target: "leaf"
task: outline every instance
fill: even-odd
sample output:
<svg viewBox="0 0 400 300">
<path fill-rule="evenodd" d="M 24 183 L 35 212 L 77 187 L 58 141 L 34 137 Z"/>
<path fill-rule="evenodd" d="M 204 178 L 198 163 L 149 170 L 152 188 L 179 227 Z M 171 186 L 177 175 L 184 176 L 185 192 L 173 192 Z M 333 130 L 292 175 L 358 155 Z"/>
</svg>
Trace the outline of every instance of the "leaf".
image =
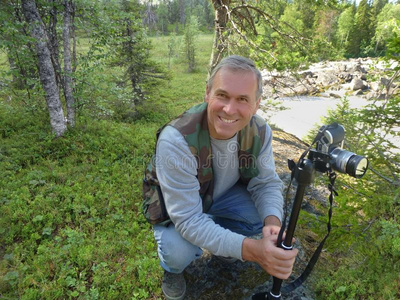
<svg viewBox="0 0 400 300">
<path fill-rule="evenodd" d="M 42 235 L 49 236 L 50 236 L 52 232 L 52 228 L 48 227 L 47 227 L 43 229 L 42 234 Z"/>
<path fill-rule="evenodd" d="M 42 221 L 44 217 L 42 215 L 38 215 L 34 217 L 32 221 L 35 223 Z"/>
<path fill-rule="evenodd" d="M 72 297 L 78 297 L 79 296 L 79 292 L 77 291 L 73 291 L 71 294 Z"/>
<path fill-rule="evenodd" d="M 345 286 L 341 286 L 339 287 L 334 291 L 337 293 L 344 293 L 346 291 L 346 287 Z"/>
<path fill-rule="evenodd" d="M 11 271 L 9 272 L 4 276 L 4 280 L 7 281 L 15 281 L 19 276 L 19 272 L 17 271 Z"/>
</svg>

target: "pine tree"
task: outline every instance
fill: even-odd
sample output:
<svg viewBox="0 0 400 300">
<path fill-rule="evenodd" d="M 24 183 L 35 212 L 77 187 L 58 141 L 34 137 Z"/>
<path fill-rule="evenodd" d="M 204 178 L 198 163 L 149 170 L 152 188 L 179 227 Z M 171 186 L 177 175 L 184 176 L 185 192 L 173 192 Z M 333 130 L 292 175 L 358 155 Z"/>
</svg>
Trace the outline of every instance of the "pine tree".
<svg viewBox="0 0 400 300">
<path fill-rule="evenodd" d="M 370 7 L 367 0 L 362 0 L 359 4 L 355 17 L 355 23 L 354 30 L 352 36 L 352 42 L 349 50 L 352 55 L 357 56 L 361 55 L 364 51 L 364 53 L 368 50 L 366 49 L 369 45 L 372 37 L 371 26 L 371 16 Z"/>
</svg>

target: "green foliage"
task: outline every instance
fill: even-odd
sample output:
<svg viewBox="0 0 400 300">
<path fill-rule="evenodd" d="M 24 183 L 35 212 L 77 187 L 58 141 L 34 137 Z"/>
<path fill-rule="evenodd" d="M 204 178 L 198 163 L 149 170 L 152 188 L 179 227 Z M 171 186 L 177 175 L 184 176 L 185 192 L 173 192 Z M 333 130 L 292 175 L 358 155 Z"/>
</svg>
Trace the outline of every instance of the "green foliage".
<svg viewBox="0 0 400 300">
<path fill-rule="evenodd" d="M 154 140 L 146 138 L 157 128 L 152 124 L 143 122 L 130 125 L 120 125 L 107 121 L 91 122 L 68 133 L 64 138 L 56 139 L 46 133 L 46 128 L 41 125 L 45 116 L 33 119 L 27 113 L 3 103 L 0 110 L 1 119 L 2 137 L 0 152 L 1 168 L 0 193 L 2 216 L 0 222 L 2 254 L 5 258 L 0 265 L 1 280 L 0 285 L 1 294 L 13 298 L 31 299 L 34 295 L 43 299 L 73 297 L 87 297 L 95 299 L 130 298 L 137 293 L 137 299 L 145 299 L 159 288 L 158 263 L 152 235 L 139 210 L 141 175 L 149 150 L 153 148 Z"/>
<path fill-rule="evenodd" d="M 162 0 L 155 3 L 152 1 L 142 1 L 142 18 L 143 24 L 145 24 L 148 30 L 149 34 L 153 36 L 158 34 L 167 35 L 172 33 L 183 34 L 187 21 L 192 17 L 196 17 L 198 20 L 198 26 L 200 31 L 204 33 L 210 33 L 213 27 L 214 15 L 211 2 L 207 0 Z"/>
<path fill-rule="evenodd" d="M 348 48 L 349 36 L 353 29 L 354 25 L 354 11 L 353 7 L 348 7 L 341 13 L 338 19 L 338 27 L 337 34 L 336 32 L 339 41 L 339 45 Z"/>
<path fill-rule="evenodd" d="M 125 1 L 113 3 L 109 3 L 106 10 L 102 11 L 100 6 L 98 10 L 97 30 L 93 34 L 94 42 L 91 47 L 92 57 L 96 53 L 102 55 L 108 65 L 112 67 L 119 67 L 124 75 L 116 77 L 116 84 L 122 89 L 128 89 L 130 96 L 128 99 L 124 97 L 117 106 L 115 111 L 118 116 L 123 119 L 129 119 L 129 115 L 134 116 L 137 105 L 145 100 L 145 93 L 149 86 L 158 83 L 155 79 L 162 79 L 166 78 L 163 68 L 150 58 L 150 52 L 151 45 L 142 27 L 141 20 L 139 17 L 139 4 L 135 1 L 131 2 Z"/>
<path fill-rule="evenodd" d="M 398 155 L 399 151 L 399 144 L 394 143 L 394 139 L 399 137 L 398 129 L 400 117 L 398 108 L 400 100 L 397 96 L 383 100 L 371 99 L 366 107 L 358 111 L 351 109 L 346 99 L 323 123 L 328 124 L 336 121 L 346 127 L 345 149 L 367 157 L 370 163 L 369 169 L 363 179 L 355 179 L 341 173 L 337 181 L 339 196 L 335 198 L 335 204 L 333 222 L 334 230 L 328 246 L 333 255 L 340 258 L 340 262 L 334 259 L 324 266 L 324 272 L 329 271 L 330 275 L 321 277 L 316 286 L 318 292 L 322 299 L 366 299 L 373 294 L 375 299 L 397 299 L 399 278 L 398 271 L 400 267 L 399 246 L 399 233 L 400 223 L 398 217 L 400 213 L 399 195 L 400 191 L 399 170 L 400 160 Z"/>
<path fill-rule="evenodd" d="M 391 40 L 395 36 L 397 23 L 400 22 L 400 4 L 396 4 L 388 3 L 382 10 L 377 17 L 377 22 L 375 34 L 373 40 L 376 43 L 375 48 L 375 52 L 377 52 L 379 48 L 383 48 L 385 46 L 384 43 Z"/>
<path fill-rule="evenodd" d="M 161 299 L 161 281 L 162 273 L 151 228 L 140 212 L 142 194 L 141 187 L 144 168 L 154 149 L 155 133 L 160 126 L 194 104 L 202 101 L 209 57 L 212 43 L 212 35 L 198 37 L 198 64 L 202 71 L 187 75 L 185 63 L 172 62 L 170 86 L 152 90 L 150 100 L 139 107 L 135 122 L 123 123 L 109 117 L 96 118 L 86 110 L 81 113 L 75 129 L 71 130 L 62 138 L 56 138 L 52 135 L 46 111 L 37 111 L 34 116 L 30 110 L 19 101 L 9 101 L 4 93 L 0 94 L 0 193 L 0 294 L 3 299 Z M 166 66 L 168 57 L 167 37 L 153 40 L 154 48 L 151 53 L 153 58 Z M 112 81 L 117 69 L 108 71 L 88 73 L 86 78 L 97 88 Z M 104 104 L 118 96 L 118 90 L 104 94 L 104 90 L 96 91 L 95 87 L 88 94 L 104 98 Z"/>
<path fill-rule="evenodd" d="M 24 21 L 20 5 L 9 5 L 4 3 L 0 3 L 0 49 L 6 54 L 9 65 L 9 69 L 2 69 L 2 78 L 7 78 L 6 83 L 19 90 L 26 90 L 30 93 L 29 100 L 36 94 L 38 94 L 38 88 L 40 84 L 38 77 L 38 72 L 36 66 L 36 59 L 34 51 L 34 46 L 32 38 L 26 34 L 27 30 L 27 26 Z"/>
<path fill-rule="evenodd" d="M 196 17 L 195 16 L 191 16 L 187 24 L 186 25 L 184 33 L 183 40 L 184 45 L 183 48 L 185 55 L 186 60 L 188 64 L 188 72 L 192 72 L 195 70 L 196 66 L 196 49 L 195 44 L 196 38 L 199 32 L 198 27 L 198 21 Z"/>
</svg>

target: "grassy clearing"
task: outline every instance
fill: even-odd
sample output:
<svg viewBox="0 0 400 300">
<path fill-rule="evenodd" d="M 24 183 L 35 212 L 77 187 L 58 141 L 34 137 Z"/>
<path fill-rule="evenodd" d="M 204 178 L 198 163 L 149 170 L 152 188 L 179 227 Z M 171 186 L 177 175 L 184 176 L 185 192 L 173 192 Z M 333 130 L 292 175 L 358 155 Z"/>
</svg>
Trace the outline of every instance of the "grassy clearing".
<svg viewBox="0 0 400 300">
<path fill-rule="evenodd" d="M 46 112 L 34 114 L 20 105 L 0 100 L 0 192 L 0 294 L 2 299 L 161 299 L 161 271 L 150 226 L 141 215 L 141 185 L 143 169 L 154 148 L 154 133 L 159 126 L 195 103 L 202 101 L 207 73 L 207 64 L 211 53 L 212 35 L 203 35 L 198 40 L 198 71 L 190 74 L 186 72 L 186 66 L 181 57 L 173 59 L 171 67 L 172 80 L 151 89 L 147 101 L 140 109 L 140 119 L 131 123 L 101 120 L 80 116 L 77 128 L 68 132 L 65 137 L 56 139 L 51 135 Z M 154 46 L 153 57 L 166 64 L 167 37 L 152 39 Z M 105 72 L 100 78 L 105 81 L 110 73 Z"/>
<path fill-rule="evenodd" d="M 174 54 L 171 59 L 170 72 L 172 76 L 172 80 L 164 83 L 160 86 L 154 87 L 149 101 L 144 105 L 145 111 L 149 111 L 150 106 L 157 105 L 157 111 L 162 113 L 167 120 L 172 118 L 178 115 L 195 103 L 202 101 L 205 91 L 205 85 L 207 77 L 207 69 L 211 53 L 212 39 L 212 35 L 199 35 L 197 42 L 197 67 L 196 72 L 190 73 L 187 72 L 187 65 L 184 60 L 182 50 L 176 45 Z M 169 58 L 168 51 L 168 47 L 169 37 L 152 38 L 153 50 L 152 57 L 161 63 L 168 69 L 168 62 Z M 183 37 L 176 37 L 177 44 Z M 166 120 L 162 120 L 162 124 Z"/>
</svg>

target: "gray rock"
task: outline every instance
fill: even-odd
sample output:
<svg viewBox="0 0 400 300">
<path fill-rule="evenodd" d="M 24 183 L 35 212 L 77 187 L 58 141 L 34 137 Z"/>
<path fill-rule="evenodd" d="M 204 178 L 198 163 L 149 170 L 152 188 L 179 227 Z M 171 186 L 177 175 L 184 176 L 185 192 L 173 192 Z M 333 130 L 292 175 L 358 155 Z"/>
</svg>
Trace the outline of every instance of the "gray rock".
<svg viewBox="0 0 400 300">
<path fill-rule="evenodd" d="M 364 86 L 364 84 L 362 80 L 358 78 L 353 78 L 353 79 L 350 84 L 350 89 L 353 90 L 353 91 L 362 89 Z"/>
<path fill-rule="evenodd" d="M 317 78 L 316 83 L 321 85 L 325 87 L 332 85 L 338 82 L 338 79 L 336 75 L 330 72 L 326 72 L 324 73 L 319 73 Z"/>
<path fill-rule="evenodd" d="M 371 90 L 375 91 L 379 91 L 381 88 L 379 82 L 371 82 L 370 85 Z"/>
<path fill-rule="evenodd" d="M 347 70 L 347 65 L 343 63 L 344 64 L 339 64 L 338 67 L 339 72 L 346 72 Z"/>
<path fill-rule="evenodd" d="M 358 89 L 353 95 L 354 95 L 358 96 L 363 95 L 363 90 L 362 89 Z"/>
<path fill-rule="evenodd" d="M 389 84 L 390 80 L 387 78 L 383 77 L 380 79 L 380 83 L 385 86 L 387 86 Z"/>
<path fill-rule="evenodd" d="M 367 73 L 367 72 L 363 66 L 362 67 L 361 63 L 359 63 L 355 65 L 348 70 L 351 73 L 358 73 L 356 72 L 363 73 Z"/>
<path fill-rule="evenodd" d="M 340 73 L 338 76 L 338 77 L 346 82 L 350 82 L 353 78 L 353 75 L 347 72 L 342 72 L 344 73 Z"/>
<path fill-rule="evenodd" d="M 312 73 L 314 72 L 309 71 L 306 71 L 298 73 L 300 74 L 302 78 L 306 78 L 308 77 L 312 78 L 314 74 Z"/>
<path fill-rule="evenodd" d="M 341 96 L 337 94 L 330 92 L 332 93 L 327 94 L 331 97 L 336 98 L 338 99 L 342 97 Z"/>
</svg>

